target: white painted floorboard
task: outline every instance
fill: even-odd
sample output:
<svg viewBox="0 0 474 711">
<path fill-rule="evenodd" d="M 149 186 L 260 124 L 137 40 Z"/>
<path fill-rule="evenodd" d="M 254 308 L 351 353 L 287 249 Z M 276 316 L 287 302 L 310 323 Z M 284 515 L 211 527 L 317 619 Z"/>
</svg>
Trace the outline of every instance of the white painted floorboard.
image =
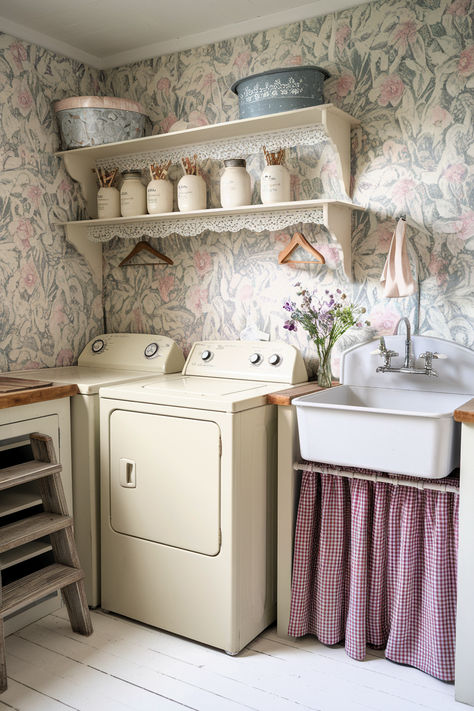
<svg viewBox="0 0 474 711">
<path fill-rule="evenodd" d="M 72 633 L 64 610 L 25 627 L 6 639 L 9 687 L 0 697 L 0 710 L 13 709 L 17 711 L 119 711 L 123 710 L 144 711 L 240 711 L 466 711 L 470 707 L 454 702 L 454 685 L 441 682 L 417 670 L 392 663 L 384 659 L 383 652 L 371 651 L 364 662 L 357 662 L 349 658 L 342 647 L 326 647 L 310 637 L 296 641 L 280 639 L 273 627 L 264 632 L 236 657 L 231 657 L 222 652 L 123 618 L 97 611 L 92 612 L 94 633 L 89 639 Z"/>
</svg>

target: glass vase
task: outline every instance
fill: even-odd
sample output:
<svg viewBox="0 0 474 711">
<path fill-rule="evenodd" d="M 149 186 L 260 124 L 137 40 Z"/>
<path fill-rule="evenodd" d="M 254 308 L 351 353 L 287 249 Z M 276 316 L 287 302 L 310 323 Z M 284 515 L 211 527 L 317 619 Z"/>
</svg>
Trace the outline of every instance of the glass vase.
<svg viewBox="0 0 474 711">
<path fill-rule="evenodd" d="M 317 380 L 318 384 L 323 388 L 328 388 L 332 386 L 331 359 L 331 350 L 329 350 L 320 357 L 318 369 L 317 374 Z"/>
</svg>

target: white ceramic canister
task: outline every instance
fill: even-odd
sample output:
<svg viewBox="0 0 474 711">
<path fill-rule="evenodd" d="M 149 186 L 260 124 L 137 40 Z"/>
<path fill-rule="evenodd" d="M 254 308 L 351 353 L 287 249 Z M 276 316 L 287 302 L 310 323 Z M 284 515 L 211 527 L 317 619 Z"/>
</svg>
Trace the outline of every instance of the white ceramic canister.
<svg viewBox="0 0 474 711">
<path fill-rule="evenodd" d="M 123 182 L 120 191 L 120 200 L 121 216 L 126 217 L 147 214 L 146 188 L 141 179 L 141 171 L 130 170 L 122 173 Z"/>
<path fill-rule="evenodd" d="M 120 200 L 120 194 L 117 188 L 111 186 L 109 187 L 100 187 L 97 196 L 97 211 L 99 220 L 100 219 L 121 217 Z"/>
<path fill-rule="evenodd" d="M 260 186 L 261 200 L 263 204 L 269 204 L 273 203 L 286 202 L 290 201 L 290 175 L 288 170 L 284 165 L 278 164 L 273 165 L 267 165 L 263 171 L 261 177 Z"/>
<path fill-rule="evenodd" d="M 251 204 L 251 180 L 250 176 L 246 170 L 246 161 L 243 159 L 229 159 L 224 161 L 225 168 L 220 179 L 220 197 L 222 208 L 232 208 Z"/>
<path fill-rule="evenodd" d="M 177 192 L 178 209 L 183 212 L 206 209 L 207 205 L 206 184 L 202 176 L 193 174 L 184 174 L 178 182 Z"/>
<path fill-rule="evenodd" d="M 167 179 L 153 179 L 148 183 L 147 190 L 147 209 L 149 214 L 157 214 L 171 212 L 173 211 L 173 185 L 171 181 Z"/>
</svg>

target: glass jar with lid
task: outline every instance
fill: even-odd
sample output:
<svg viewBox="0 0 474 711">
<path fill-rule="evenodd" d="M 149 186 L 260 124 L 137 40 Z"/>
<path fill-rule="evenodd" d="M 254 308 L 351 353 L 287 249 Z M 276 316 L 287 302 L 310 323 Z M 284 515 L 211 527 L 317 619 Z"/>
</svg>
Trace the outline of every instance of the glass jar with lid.
<svg viewBox="0 0 474 711">
<path fill-rule="evenodd" d="M 122 173 L 122 185 L 120 191 L 120 201 L 121 215 L 125 217 L 147 214 L 147 209 L 146 188 L 142 181 L 142 175 L 140 170 L 130 170 Z"/>
<path fill-rule="evenodd" d="M 246 170 L 246 160 L 238 158 L 224 160 L 225 167 L 220 180 L 220 197 L 222 208 L 232 208 L 251 204 L 251 180 L 250 176 Z"/>
</svg>

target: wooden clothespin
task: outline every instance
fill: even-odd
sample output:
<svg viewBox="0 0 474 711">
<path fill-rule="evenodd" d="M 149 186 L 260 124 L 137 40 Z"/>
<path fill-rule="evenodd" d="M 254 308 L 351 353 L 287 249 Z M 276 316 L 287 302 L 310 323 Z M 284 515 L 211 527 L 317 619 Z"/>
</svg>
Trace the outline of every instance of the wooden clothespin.
<svg viewBox="0 0 474 711">
<path fill-rule="evenodd" d="M 323 255 L 307 241 L 302 233 L 296 232 L 293 236 L 287 247 L 280 252 L 278 256 L 278 263 L 281 264 L 285 263 L 290 264 L 313 263 L 325 264 L 325 259 Z M 311 260 L 292 260 L 288 259 L 289 255 L 299 246 L 300 246 L 315 258 Z"/>
<path fill-rule="evenodd" d="M 129 254 L 119 263 L 119 267 L 131 266 L 136 267 L 147 265 L 155 265 L 160 264 L 155 262 L 140 262 L 133 264 L 129 264 L 130 260 L 139 253 L 143 251 L 146 251 L 167 264 L 173 265 L 173 262 L 170 258 L 156 250 L 146 241 L 142 240 L 136 244 Z"/>
</svg>

